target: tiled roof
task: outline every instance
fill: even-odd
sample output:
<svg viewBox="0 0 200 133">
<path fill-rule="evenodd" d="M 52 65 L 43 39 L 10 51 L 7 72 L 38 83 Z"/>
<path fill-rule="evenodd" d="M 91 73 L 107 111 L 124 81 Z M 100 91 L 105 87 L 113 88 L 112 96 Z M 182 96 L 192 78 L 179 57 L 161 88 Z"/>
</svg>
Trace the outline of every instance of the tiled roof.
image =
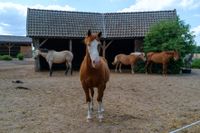
<svg viewBox="0 0 200 133">
<path fill-rule="evenodd" d="M 28 37 L 23 36 L 19 36 L 5 35 L 0 35 L 0 44 L 4 43 L 8 43 L 23 44 L 31 44 L 32 43 L 32 39 Z"/>
<path fill-rule="evenodd" d="M 81 38 L 85 36 L 86 32 L 90 29 L 94 32 L 102 31 L 104 38 L 115 38 L 144 37 L 150 26 L 151 25 L 162 20 L 174 19 L 177 17 L 176 10 L 162 11 L 141 12 L 119 13 L 100 13 L 78 12 L 60 11 L 44 10 L 32 9 L 28 9 L 27 18 L 27 36 L 32 37 L 51 37 L 74 38 Z"/>
</svg>

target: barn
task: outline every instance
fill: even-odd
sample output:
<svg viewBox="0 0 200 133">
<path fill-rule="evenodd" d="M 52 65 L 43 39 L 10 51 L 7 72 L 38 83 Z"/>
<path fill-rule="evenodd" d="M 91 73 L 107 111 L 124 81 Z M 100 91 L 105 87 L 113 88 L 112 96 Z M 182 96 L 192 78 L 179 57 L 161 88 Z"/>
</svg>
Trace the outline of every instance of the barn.
<svg viewBox="0 0 200 133">
<path fill-rule="evenodd" d="M 6 35 L 0 35 L 0 55 L 9 55 L 13 57 L 17 57 L 15 56 L 19 53 L 21 53 L 27 58 L 31 58 L 32 56 L 32 39 L 24 36 L 20 36 Z"/>
<path fill-rule="evenodd" d="M 33 42 L 33 46 L 37 49 L 38 48 L 53 49 L 57 51 L 65 50 L 66 49 L 72 51 L 74 55 L 73 68 L 78 70 L 83 59 L 85 53 L 85 49 L 82 41 L 86 34 L 89 28 L 94 32 L 102 32 L 102 48 L 100 54 L 104 56 L 108 61 L 109 67 L 113 68 L 111 63 L 113 60 L 115 55 L 119 53 L 123 53 L 128 54 L 134 51 L 143 51 L 143 41 L 145 34 L 149 31 L 150 26 L 160 21 L 165 20 L 176 19 L 177 15 L 175 10 L 158 11 L 142 12 L 113 13 L 103 13 L 83 12 L 61 11 L 48 10 L 28 9 L 27 14 L 27 36 L 32 38 Z M 48 66 L 44 59 L 41 57 L 35 61 L 35 67 L 37 71 L 42 70 L 48 68 Z"/>
</svg>

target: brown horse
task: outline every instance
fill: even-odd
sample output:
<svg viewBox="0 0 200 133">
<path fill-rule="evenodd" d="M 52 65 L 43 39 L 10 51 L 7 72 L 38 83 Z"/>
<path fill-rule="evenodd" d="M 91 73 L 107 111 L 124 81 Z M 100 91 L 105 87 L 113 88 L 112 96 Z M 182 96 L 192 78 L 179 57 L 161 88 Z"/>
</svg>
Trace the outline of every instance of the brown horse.
<svg viewBox="0 0 200 133">
<path fill-rule="evenodd" d="M 146 60 L 143 53 L 137 52 L 136 53 L 132 53 L 128 55 L 124 54 L 120 54 L 116 55 L 112 64 L 115 65 L 116 65 L 115 72 L 117 72 L 118 65 L 119 67 L 119 72 L 123 72 L 121 71 L 121 67 L 122 63 L 124 65 L 131 65 L 131 72 L 133 75 L 134 71 L 134 66 L 139 59 L 143 60 L 144 61 Z"/>
<path fill-rule="evenodd" d="M 103 111 L 104 111 L 103 107 L 102 102 L 104 91 L 106 87 L 106 83 L 108 82 L 109 78 L 110 71 L 108 67 L 107 63 L 105 59 L 99 56 L 98 47 L 98 46 L 100 43 L 101 32 L 94 34 L 95 33 L 92 34 L 90 30 L 89 30 L 86 37 L 85 36 L 84 42 L 86 46 L 86 54 L 82 62 L 80 69 L 80 80 L 86 96 L 86 101 L 88 104 L 88 109 L 87 120 L 88 122 L 91 118 L 92 119 L 93 103 L 94 89 L 92 89 L 96 87 L 98 90 L 98 94 L 97 98 L 98 104 L 98 117 L 100 122 L 102 121 L 103 117 Z M 91 97 L 90 95 L 91 93 Z"/>
<path fill-rule="evenodd" d="M 167 71 L 167 66 L 171 58 L 174 58 L 174 60 L 178 60 L 179 59 L 179 55 L 177 51 L 165 51 L 161 52 L 151 52 L 147 53 L 147 62 L 145 66 L 146 72 L 147 73 L 148 66 L 150 63 L 150 72 L 151 74 L 152 63 L 158 63 L 163 65 L 163 73 L 162 71 L 163 75 L 167 76 L 166 75 Z"/>
</svg>

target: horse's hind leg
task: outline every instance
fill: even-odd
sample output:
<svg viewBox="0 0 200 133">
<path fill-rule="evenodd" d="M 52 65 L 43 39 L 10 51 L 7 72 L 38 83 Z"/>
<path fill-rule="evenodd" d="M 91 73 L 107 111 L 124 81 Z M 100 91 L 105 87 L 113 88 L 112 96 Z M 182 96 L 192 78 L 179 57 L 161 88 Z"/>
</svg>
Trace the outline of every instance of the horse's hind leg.
<svg viewBox="0 0 200 133">
<path fill-rule="evenodd" d="M 134 64 L 132 64 L 131 67 L 131 73 L 134 74 Z"/>
<path fill-rule="evenodd" d="M 69 68 L 71 72 L 71 76 L 73 73 L 72 63 L 69 63 Z"/>
<path fill-rule="evenodd" d="M 52 69 L 52 64 L 53 63 L 49 62 L 49 71 L 50 69 L 49 76 L 51 77 L 53 72 Z"/>
<path fill-rule="evenodd" d="M 69 69 L 69 65 L 66 61 L 66 68 L 65 75 L 67 75 Z"/>
<path fill-rule="evenodd" d="M 121 73 L 122 72 L 121 68 L 122 64 L 121 62 L 119 65 L 119 72 Z"/>
</svg>

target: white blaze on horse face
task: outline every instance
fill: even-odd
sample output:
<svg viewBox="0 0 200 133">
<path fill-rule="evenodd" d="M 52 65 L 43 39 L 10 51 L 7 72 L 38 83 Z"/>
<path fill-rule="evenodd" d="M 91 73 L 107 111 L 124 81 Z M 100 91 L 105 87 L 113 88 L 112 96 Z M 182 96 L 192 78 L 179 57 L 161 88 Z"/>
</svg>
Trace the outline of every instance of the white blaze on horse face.
<svg viewBox="0 0 200 133">
<path fill-rule="evenodd" d="M 92 67 L 96 68 L 95 67 L 99 62 L 100 59 L 98 49 L 99 42 L 97 40 L 93 40 L 89 46 L 87 46 L 90 57 L 91 58 L 92 66 Z"/>
</svg>

